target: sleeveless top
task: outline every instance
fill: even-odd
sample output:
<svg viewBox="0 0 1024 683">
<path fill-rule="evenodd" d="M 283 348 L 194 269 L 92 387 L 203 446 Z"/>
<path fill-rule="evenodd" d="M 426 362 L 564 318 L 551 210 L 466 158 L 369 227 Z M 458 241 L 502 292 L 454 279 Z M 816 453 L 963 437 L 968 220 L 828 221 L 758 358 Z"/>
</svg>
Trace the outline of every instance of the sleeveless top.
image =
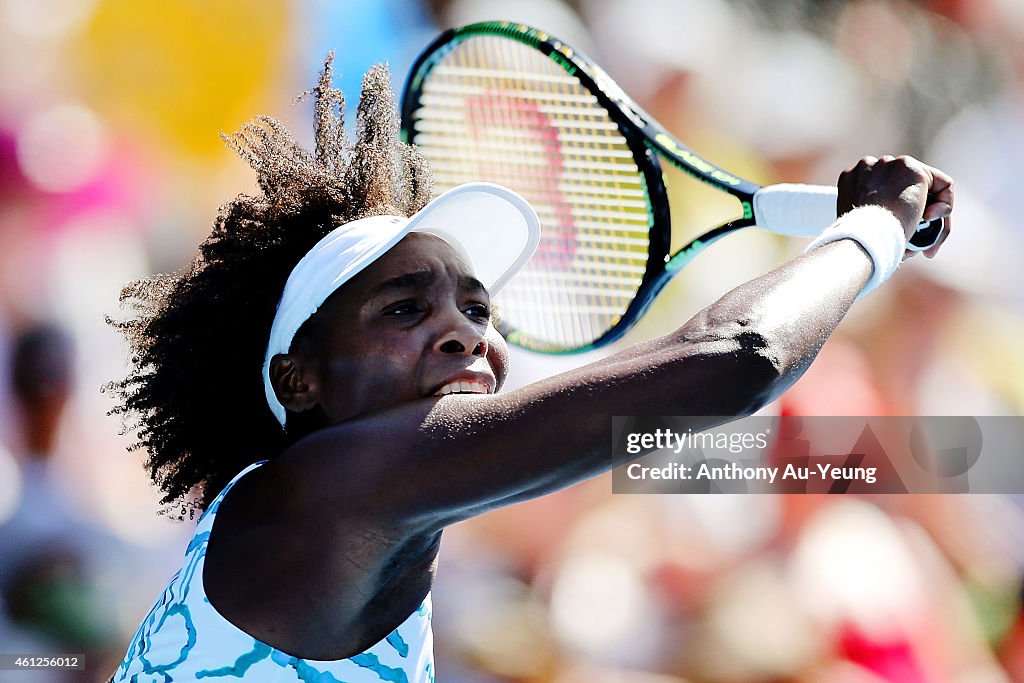
<svg viewBox="0 0 1024 683">
<path fill-rule="evenodd" d="M 139 683 L 204 680 L 248 680 L 269 683 L 299 682 L 334 683 L 434 683 L 431 621 L 431 601 L 429 592 L 421 605 L 384 639 L 363 652 L 343 660 L 325 661 L 299 658 L 280 651 L 247 634 L 221 616 L 206 596 L 203 581 L 205 553 L 217 510 L 226 493 L 241 477 L 261 465 L 264 461 L 249 466 L 237 475 L 218 495 L 200 518 L 194 535 L 186 550 L 183 566 L 174 576 L 140 626 L 112 680 Z"/>
</svg>

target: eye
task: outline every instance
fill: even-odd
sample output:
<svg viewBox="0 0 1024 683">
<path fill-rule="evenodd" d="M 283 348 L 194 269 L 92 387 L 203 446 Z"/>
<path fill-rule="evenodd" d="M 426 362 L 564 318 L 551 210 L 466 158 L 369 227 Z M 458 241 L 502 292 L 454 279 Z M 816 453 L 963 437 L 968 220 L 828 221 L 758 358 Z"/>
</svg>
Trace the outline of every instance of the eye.
<svg viewBox="0 0 1024 683">
<path fill-rule="evenodd" d="M 421 313 L 424 308 L 415 300 L 403 300 L 388 305 L 382 311 L 383 316 L 393 316 L 397 317 L 415 315 Z"/>
<path fill-rule="evenodd" d="M 489 320 L 491 315 L 490 307 L 486 304 L 478 302 L 472 302 L 464 310 L 465 314 L 471 317 L 485 321 Z"/>
</svg>

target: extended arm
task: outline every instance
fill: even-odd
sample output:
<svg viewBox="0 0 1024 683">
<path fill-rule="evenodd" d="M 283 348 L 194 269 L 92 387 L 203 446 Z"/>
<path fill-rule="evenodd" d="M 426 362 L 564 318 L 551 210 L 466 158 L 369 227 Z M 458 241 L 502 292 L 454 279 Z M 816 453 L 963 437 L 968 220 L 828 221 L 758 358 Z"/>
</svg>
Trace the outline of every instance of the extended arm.
<svg viewBox="0 0 1024 683">
<path fill-rule="evenodd" d="M 450 397 L 418 401 L 316 432 L 278 459 L 286 480 L 308 493 L 306 504 L 344 514 L 368 514 L 423 528 L 438 528 L 498 506 L 561 488 L 608 469 L 612 464 L 608 452 L 611 416 L 652 413 L 691 416 L 694 431 L 714 426 L 714 416 L 735 417 L 747 415 L 779 395 L 804 372 L 872 274 L 872 261 L 858 243 L 845 239 L 826 245 L 732 291 L 672 333 L 584 367 L 502 395 Z M 921 218 L 949 213 L 953 199 L 945 176 L 914 161 L 887 159 L 863 162 L 840 178 L 840 205 L 878 204 L 892 211 L 909 233 Z M 935 198 L 925 206 L 930 190 Z"/>
</svg>

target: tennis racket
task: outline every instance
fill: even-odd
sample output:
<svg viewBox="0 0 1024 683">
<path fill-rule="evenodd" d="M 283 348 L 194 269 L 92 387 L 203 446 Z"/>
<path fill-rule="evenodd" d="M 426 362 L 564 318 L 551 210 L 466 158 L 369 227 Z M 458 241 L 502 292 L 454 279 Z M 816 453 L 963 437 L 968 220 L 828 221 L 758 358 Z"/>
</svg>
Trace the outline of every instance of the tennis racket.
<svg viewBox="0 0 1024 683">
<path fill-rule="evenodd" d="M 728 234 L 753 226 L 783 235 L 813 237 L 836 220 L 836 187 L 787 184 L 760 186 L 710 163 L 676 139 L 626 95 L 597 65 L 566 43 L 542 31 L 513 22 L 483 22 L 446 31 L 424 50 L 413 66 L 402 97 L 402 133 L 406 142 L 416 144 L 431 164 L 438 192 L 466 182 L 485 180 L 508 186 L 526 197 L 538 211 L 543 231 L 537 253 L 500 294 L 500 330 L 510 342 L 531 351 L 572 354 L 600 347 L 621 337 L 640 317 L 666 283 L 702 250 Z M 670 255 L 671 214 L 659 158 L 737 199 L 743 215 L 704 232 Z M 921 225 L 909 248 L 926 249 L 939 239 L 942 219 Z"/>
</svg>

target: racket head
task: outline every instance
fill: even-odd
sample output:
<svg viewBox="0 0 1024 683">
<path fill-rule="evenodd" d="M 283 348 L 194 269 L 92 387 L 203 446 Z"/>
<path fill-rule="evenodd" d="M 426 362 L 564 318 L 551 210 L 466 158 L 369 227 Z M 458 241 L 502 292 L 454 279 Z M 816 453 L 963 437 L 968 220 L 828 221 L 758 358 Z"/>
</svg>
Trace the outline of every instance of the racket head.
<svg viewBox="0 0 1024 683">
<path fill-rule="evenodd" d="M 446 31 L 427 47 L 414 64 L 403 92 L 401 114 L 404 140 L 417 146 L 432 166 L 437 193 L 470 181 L 486 180 L 510 187 L 525 197 L 538 211 L 543 232 L 536 254 L 498 296 L 499 329 L 514 345 L 544 353 L 576 353 L 600 347 L 622 336 L 642 314 L 666 278 L 671 231 L 668 199 L 660 164 L 625 103 L 631 102 L 597 66 L 570 46 L 537 29 L 511 22 L 484 22 Z"/>
</svg>

